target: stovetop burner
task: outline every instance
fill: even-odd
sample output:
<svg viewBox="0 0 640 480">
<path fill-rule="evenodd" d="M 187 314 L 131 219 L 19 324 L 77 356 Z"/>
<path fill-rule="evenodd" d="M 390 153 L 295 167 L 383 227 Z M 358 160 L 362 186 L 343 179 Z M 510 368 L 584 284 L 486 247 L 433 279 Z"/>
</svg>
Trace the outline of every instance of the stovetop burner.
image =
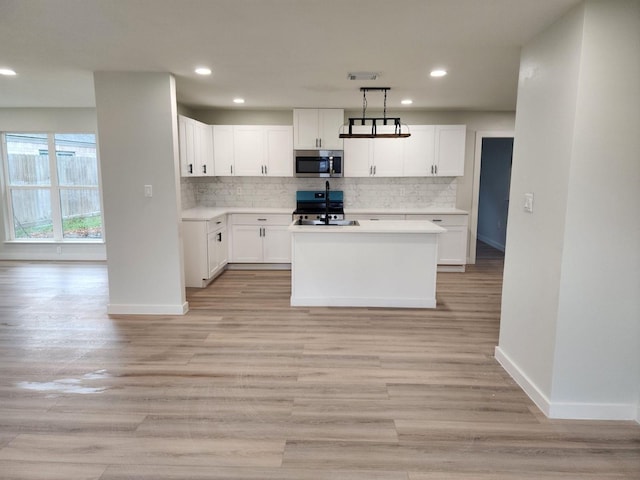
<svg viewBox="0 0 640 480">
<path fill-rule="evenodd" d="M 325 191 L 296 191 L 296 209 L 293 213 L 293 219 L 323 219 L 326 211 L 326 206 Z M 330 219 L 344 219 L 343 198 L 343 191 L 329 191 L 329 207 L 328 211 Z"/>
</svg>

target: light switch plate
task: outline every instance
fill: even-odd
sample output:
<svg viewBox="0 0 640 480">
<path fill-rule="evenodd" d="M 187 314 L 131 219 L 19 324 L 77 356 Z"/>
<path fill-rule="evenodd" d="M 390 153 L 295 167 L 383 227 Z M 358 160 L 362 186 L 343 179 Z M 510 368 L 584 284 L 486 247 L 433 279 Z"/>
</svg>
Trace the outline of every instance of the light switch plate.
<svg viewBox="0 0 640 480">
<path fill-rule="evenodd" d="M 153 194 L 152 189 L 152 185 L 144 185 L 144 196 L 147 197 L 152 197 Z"/>
<path fill-rule="evenodd" d="M 525 193 L 524 196 L 524 211 L 532 214 L 533 210 L 534 194 L 532 193 Z"/>
</svg>

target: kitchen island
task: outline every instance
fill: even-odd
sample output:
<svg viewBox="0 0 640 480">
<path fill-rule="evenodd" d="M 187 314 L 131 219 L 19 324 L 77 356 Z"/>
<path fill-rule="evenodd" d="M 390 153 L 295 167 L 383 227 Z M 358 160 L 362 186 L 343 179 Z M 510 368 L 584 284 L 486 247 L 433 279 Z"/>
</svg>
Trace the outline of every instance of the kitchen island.
<svg viewBox="0 0 640 480">
<path fill-rule="evenodd" d="M 293 225 L 289 226 L 292 242 L 292 283 L 291 306 L 339 306 L 374 307 L 435 308 L 436 273 L 438 253 L 438 237 L 445 229 L 428 221 L 381 221 L 361 220 L 357 226 Z"/>
</svg>

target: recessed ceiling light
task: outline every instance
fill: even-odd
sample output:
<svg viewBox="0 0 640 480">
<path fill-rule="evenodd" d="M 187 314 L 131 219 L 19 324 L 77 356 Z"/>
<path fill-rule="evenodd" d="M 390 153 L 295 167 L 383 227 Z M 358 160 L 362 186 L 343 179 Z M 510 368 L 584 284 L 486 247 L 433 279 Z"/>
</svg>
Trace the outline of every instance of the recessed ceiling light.
<svg viewBox="0 0 640 480">
<path fill-rule="evenodd" d="M 410 99 L 403 99 L 402 101 L 401 99 L 401 104 L 405 105 L 409 105 L 413 103 L 414 102 Z"/>
<path fill-rule="evenodd" d="M 7 68 L 0 68 L 0 75 L 9 76 L 13 76 L 17 75 L 15 71 L 11 69 Z"/>
<path fill-rule="evenodd" d="M 234 97 L 233 102 L 237 104 L 241 104 L 245 103 L 245 100 L 242 98 L 235 98 Z"/>
<path fill-rule="evenodd" d="M 211 75 L 212 72 L 210 68 L 204 67 L 199 67 L 195 69 L 195 73 L 199 74 L 200 75 Z"/>
<path fill-rule="evenodd" d="M 447 71 L 443 69 L 435 69 L 430 72 L 430 76 L 433 77 L 442 77 L 446 75 L 447 75 Z"/>
</svg>

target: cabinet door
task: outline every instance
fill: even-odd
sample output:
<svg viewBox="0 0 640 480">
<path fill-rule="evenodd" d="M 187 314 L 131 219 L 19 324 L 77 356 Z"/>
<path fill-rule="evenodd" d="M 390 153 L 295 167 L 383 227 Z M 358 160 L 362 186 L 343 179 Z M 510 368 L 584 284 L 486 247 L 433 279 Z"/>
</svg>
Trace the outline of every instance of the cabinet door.
<svg viewBox="0 0 640 480">
<path fill-rule="evenodd" d="M 218 259 L 217 250 L 218 252 L 217 234 L 214 232 L 208 234 L 208 254 L 207 256 L 208 274 L 207 278 L 214 276 L 218 269 Z"/>
<path fill-rule="evenodd" d="M 346 138 L 344 141 L 344 158 L 343 173 L 345 177 L 368 177 L 373 175 L 373 167 L 372 140 L 368 138 Z M 353 126 L 353 133 L 369 133 L 371 127 L 363 126 Z"/>
<path fill-rule="evenodd" d="M 440 235 L 438 247 L 438 264 L 451 265 L 466 265 L 467 235 L 467 226 L 446 226 L 447 231 Z"/>
<path fill-rule="evenodd" d="M 196 175 L 195 155 L 194 145 L 195 139 L 195 128 L 194 121 L 188 117 L 180 116 L 178 118 L 179 136 L 179 152 L 182 176 L 192 176 Z"/>
<path fill-rule="evenodd" d="M 216 234 L 217 249 L 216 254 L 217 263 L 219 268 L 224 267 L 228 262 L 228 240 L 227 236 L 228 232 L 226 228 L 221 228 Z"/>
<path fill-rule="evenodd" d="M 435 164 L 437 176 L 464 176 L 464 171 L 466 129 L 466 125 L 437 125 L 435 128 Z"/>
<path fill-rule="evenodd" d="M 230 125 L 213 125 L 213 144 L 214 170 L 216 176 L 230 176 L 234 174 L 234 170 L 233 166 L 234 160 L 233 137 L 233 127 Z"/>
<path fill-rule="evenodd" d="M 211 126 L 198 122 L 195 125 L 195 146 L 196 164 L 197 168 L 196 173 L 199 176 L 214 176 L 213 150 L 213 139 Z"/>
<path fill-rule="evenodd" d="M 265 139 L 267 156 L 266 165 L 266 174 L 270 176 L 289 177 L 293 177 L 293 134 L 292 127 L 288 126 L 267 126 L 265 129 Z"/>
<path fill-rule="evenodd" d="M 257 263 L 262 262 L 263 256 L 263 238 L 261 233 L 265 227 L 250 225 L 233 225 L 232 230 L 232 261 L 239 263 Z"/>
<path fill-rule="evenodd" d="M 342 150 L 343 148 L 343 139 L 339 138 L 340 130 L 344 123 L 344 109 L 318 109 L 318 136 L 320 140 L 320 144 L 319 147 L 323 149 Z"/>
<path fill-rule="evenodd" d="M 373 176 L 380 177 L 399 177 L 403 175 L 403 148 L 405 139 L 401 138 L 378 138 L 370 140 L 373 151 L 372 159 L 373 169 Z M 383 134 L 384 130 L 379 128 L 379 132 Z"/>
<path fill-rule="evenodd" d="M 287 226 L 281 225 L 264 227 L 264 262 L 269 263 L 291 263 L 291 235 Z"/>
<path fill-rule="evenodd" d="M 404 158 L 403 165 L 403 176 L 409 177 L 414 176 L 431 176 L 436 174 L 432 172 L 434 161 L 435 126 L 431 125 L 414 125 L 409 127 L 411 136 L 404 139 L 404 149 L 403 154 Z"/>
<path fill-rule="evenodd" d="M 204 280 L 208 278 L 208 249 L 207 222 L 203 221 L 182 221 L 183 249 L 185 275 L 185 285 L 188 287 L 193 287 L 202 288 Z"/>
<path fill-rule="evenodd" d="M 319 134 L 319 124 L 318 109 L 294 109 L 293 115 L 294 125 L 294 149 L 315 149 L 319 148 L 318 144 Z"/>
<path fill-rule="evenodd" d="M 243 125 L 233 127 L 234 145 L 234 163 L 236 176 L 260 176 L 264 174 L 265 160 L 264 137 L 264 130 L 263 126 L 255 126 Z"/>
</svg>

